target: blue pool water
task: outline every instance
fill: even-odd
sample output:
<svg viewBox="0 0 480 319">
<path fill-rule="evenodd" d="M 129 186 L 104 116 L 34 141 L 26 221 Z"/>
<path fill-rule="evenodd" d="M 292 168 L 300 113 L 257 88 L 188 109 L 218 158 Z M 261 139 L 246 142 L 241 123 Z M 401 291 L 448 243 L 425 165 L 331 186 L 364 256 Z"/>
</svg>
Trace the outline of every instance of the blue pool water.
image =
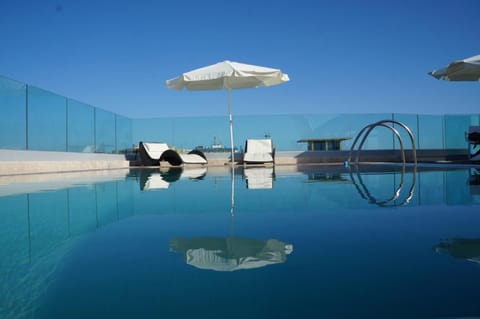
<svg viewBox="0 0 480 319">
<path fill-rule="evenodd" d="M 443 318 L 480 316 L 480 171 L 474 168 L 441 169 L 437 168 L 402 169 L 377 166 L 357 171 L 339 167 L 317 167 L 236 168 L 233 183 L 229 168 L 201 168 L 177 170 L 144 169 L 26 177 L 0 181 L 0 318 L 334 318 Z"/>
</svg>

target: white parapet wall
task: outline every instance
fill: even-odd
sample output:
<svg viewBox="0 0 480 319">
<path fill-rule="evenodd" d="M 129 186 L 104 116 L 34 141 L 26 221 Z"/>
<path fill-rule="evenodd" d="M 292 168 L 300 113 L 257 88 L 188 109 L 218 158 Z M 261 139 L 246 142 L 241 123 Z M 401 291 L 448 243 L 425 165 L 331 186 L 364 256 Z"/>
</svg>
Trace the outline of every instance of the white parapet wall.
<svg viewBox="0 0 480 319">
<path fill-rule="evenodd" d="M 123 154 L 78 153 L 70 152 L 31 151 L 17 150 L 8 150 L 2 149 L 0 152 L 0 175 L 12 175 L 29 174 L 46 173 L 73 172 L 93 170 L 117 169 L 129 167 L 129 163 Z"/>
</svg>

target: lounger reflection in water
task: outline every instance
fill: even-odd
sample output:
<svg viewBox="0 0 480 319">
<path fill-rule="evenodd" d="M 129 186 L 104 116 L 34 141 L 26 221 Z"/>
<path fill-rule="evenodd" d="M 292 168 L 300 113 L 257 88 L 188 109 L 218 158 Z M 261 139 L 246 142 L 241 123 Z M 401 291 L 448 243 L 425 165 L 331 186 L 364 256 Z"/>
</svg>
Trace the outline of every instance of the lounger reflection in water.
<svg viewBox="0 0 480 319">
<path fill-rule="evenodd" d="M 468 183 L 470 187 L 470 193 L 475 196 L 476 195 L 480 195 L 480 168 L 475 168 L 473 167 L 469 169 L 470 171 L 470 175 L 468 181 Z"/>
<path fill-rule="evenodd" d="M 170 241 L 170 249 L 177 252 L 183 252 L 185 261 L 188 264 L 201 269 L 207 269 L 217 271 L 232 271 L 244 269 L 252 269 L 285 262 L 287 257 L 293 250 L 293 246 L 274 239 L 262 240 L 234 237 L 199 237 L 195 238 L 177 238 Z"/>
<path fill-rule="evenodd" d="M 273 167 L 249 167 L 244 169 L 244 179 L 246 180 L 247 188 L 250 189 L 271 189 L 273 186 L 273 181 L 275 176 Z"/>
<path fill-rule="evenodd" d="M 140 189 L 143 191 L 156 190 L 163 189 L 167 189 L 171 183 L 175 182 L 181 179 L 201 180 L 206 176 L 207 172 L 207 168 L 205 167 L 185 168 L 179 167 L 172 167 L 174 168 L 147 169 L 143 169 L 139 171 L 140 177 Z"/>
<path fill-rule="evenodd" d="M 147 166 L 158 166 L 162 162 L 167 162 L 173 166 L 179 166 L 185 164 L 201 164 L 199 165 L 207 164 L 207 160 L 205 155 L 201 151 L 193 150 L 187 154 L 179 153 L 171 148 L 165 143 L 155 143 L 139 142 L 139 154 L 140 160 L 142 165 Z"/>
<path fill-rule="evenodd" d="M 447 253 L 454 258 L 463 259 L 476 263 L 480 263 L 480 238 L 475 238 L 471 239 L 465 238 L 453 238 L 448 240 L 441 243 L 434 247 L 435 251 L 441 253 Z"/>
</svg>

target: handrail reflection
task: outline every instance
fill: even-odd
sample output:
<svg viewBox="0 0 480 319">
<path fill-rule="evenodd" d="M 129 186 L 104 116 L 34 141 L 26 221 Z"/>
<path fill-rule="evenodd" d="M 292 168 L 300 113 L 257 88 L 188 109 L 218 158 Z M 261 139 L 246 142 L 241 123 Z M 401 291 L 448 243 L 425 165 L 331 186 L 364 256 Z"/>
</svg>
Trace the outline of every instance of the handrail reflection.
<svg viewBox="0 0 480 319">
<path fill-rule="evenodd" d="M 362 178 L 359 166 L 356 166 L 356 175 L 358 180 L 357 182 L 355 178 L 351 168 L 349 171 L 351 180 L 357 190 L 362 198 L 366 199 L 370 203 L 375 204 L 379 206 L 403 206 L 409 204 L 409 203 L 413 197 L 416 183 L 416 179 L 417 167 L 416 165 L 413 166 L 412 175 L 412 181 L 406 197 L 402 202 L 396 204 L 396 202 L 400 196 L 405 183 L 405 173 L 406 169 L 405 165 L 402 165 L 400 182 L 398 186 L 391 197 L 383 200 L 379 200 L 374 197 L 369 190 L 365 184 Z"/>
</svg>

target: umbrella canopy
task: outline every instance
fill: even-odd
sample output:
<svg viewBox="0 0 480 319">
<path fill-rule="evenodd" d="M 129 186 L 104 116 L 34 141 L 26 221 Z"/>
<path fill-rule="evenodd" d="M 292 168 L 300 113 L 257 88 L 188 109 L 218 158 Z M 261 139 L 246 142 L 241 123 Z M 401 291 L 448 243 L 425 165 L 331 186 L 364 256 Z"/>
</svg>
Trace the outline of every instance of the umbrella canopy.
<svg viewBox="0 0 480 319">
<path fill-rule="evenodd" d="M 451 81 L 480 81 L 480 55 L 477 55 L 466 59 L 453 62 L 446 67 L 436 70 L 431 71 L 428 74 L 436 78 Z"/>
<path fill-rule="evenodd" d="M 188 90 L 209 90 L 232 89 L 253 88 L 263 86 L 271 86 L 283 83 L 289 81 L 288 75 L 279 70 L 265 67 L 246 64 L 228 61 L 223 61 L 210 66 L 203 67 L 195 70 L 184 73 L 178 77 L 173 79 L 167 80 L 166 84 L 169 89 L 174 89 L 181 90 L 185 88 Z"/>
<path fill-rule="evenodd" d="M 166 88 L 180 90 L 184 89 L 191 90 L 213 90 L 226 89 L 228 96 L 228 106 L 230 133 L 231 151 L 231 161 L 234 162 L 233 126 L 230 97 L 230 89 L 256 88 L 264 86 L 266 87 L 280 84 L 289 81 L 289 77 L 280 70 L 276 69 L 259 66 L 228 61 L 224 61 L 215 64 L 197 69 L 184 73 L 177 77 L 166 81 Z"/>
</svg>

